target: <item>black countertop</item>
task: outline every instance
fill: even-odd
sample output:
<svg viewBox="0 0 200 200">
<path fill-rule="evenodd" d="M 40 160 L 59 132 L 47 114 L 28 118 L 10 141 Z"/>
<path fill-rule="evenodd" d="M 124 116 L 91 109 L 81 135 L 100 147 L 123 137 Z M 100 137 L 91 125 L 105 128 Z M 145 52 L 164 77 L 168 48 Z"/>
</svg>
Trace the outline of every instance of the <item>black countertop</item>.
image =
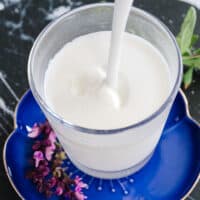
<svg viewBox="0 0 200 200">
<path fill-rule="evenodd" d="M 13 129 L 13 114 L 16 106 L 20 98 L 29 87 L 27 79 L 27 66 L 28 54 L 35 39 L 42 29 L 52 20 L 64 12 L 85 4 L 106 1 L 90 0 L 10 0 L 0 0 L 0 147 L 1 155 L 4 143 L 8 135 Z M 135 5 L 138 7 L 150 12 L 162 20 L 175 35 L 179 30 L 180 25 L 189 5 L 175 0 L 136 0 Z M 192 115 L 196 120 L 200 122 L 200 73 L 196 71 L 193 83 L 187 91 L 184 91 L 189 101 L 189 107 Z M 0 199 L 4 200 L 19 199 L 18 197 L 12 188 L 5 173 L 3 165 L 3 159 L 0 155 Z M 188 198 L 189 199 L 194 200 L 200 199 L 200 184 L 198 184 Z M 200 12 L 199 10 L 198 23 L 196 32 L 200 34 Z"/>
</svg>

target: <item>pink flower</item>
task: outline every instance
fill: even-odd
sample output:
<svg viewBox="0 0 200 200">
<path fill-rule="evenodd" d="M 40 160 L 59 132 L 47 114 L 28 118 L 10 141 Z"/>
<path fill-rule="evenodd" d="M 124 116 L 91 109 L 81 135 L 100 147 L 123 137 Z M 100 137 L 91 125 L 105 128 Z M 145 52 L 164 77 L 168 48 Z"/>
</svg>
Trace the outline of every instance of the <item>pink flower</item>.
<svg viewBox="0 0 200 200">
<path fill-rule="evenodd" d="M 52 154 L 53 156 L 54 151 L 56 148 L 55 144 L 56 140 L 56 136 L 54 131 L 51 131 L 48 137 L 48 139 L 50 143 L 50 145 L 45 148 L 45 156 L 48 161 L 50 161 L 52 158 Z"/>
<path fill-rule="evenodd" d="M 48 121 L 46 121 L 43 125 L 44 129 L 44 133 L 48 135 L 52 130 L 52 129 Z"/>
<path fill-rule="evenodd" d="M 28 137 L 32 138 L 36 138 L 38 135 L 39 137 L 39 135 L 41 132 L 41 128 L 35 123 L 31 131 L 29 132 Z"/>
<path fill-rule="evenodd" d="M 45 152 L 45 156 L 48 161 L 50 161 L 52 158 L 52 156 L 54 153 L 55 148 L 51 146 L 47 147 L 46 146 Z"/>
<path fill-rule="evenodd" d="M 74 181 L 76 185 L 75 190 L 76 191 L 80 191 L 84 188 L 87 188 L 88 186 L 88 185 L 82 182 L 82 178 L 81 178 L 77 176 L 76 177 Z"/>
<path fill-rule="evenodd" d="M 40 161 L 44 160 L 44 157 L 42 152 L 40 151 L 35 151 L 33 157 L 35 160 L 35 167 L 37 168 L 39 165 Z"/>
<path fill-rule="evenodd" d="M 81 192 L 75 192 L 75 197 L 76 195 L 77 200 L 83 200 L 88 198 Z"/>
<path fill-rule="evenodd" d="M 63 193 L 63 188 L 59 186 L 56 188 L 56 193 L 55 191 L 56 195 L 61 196 Z"/>
<path fill-rule="evenodd" d="M 74 181 L 76 185 L 75 190 L 75 195 L 78 200 L 83 200 L 87 198 L 82 192 L 83 187 L 84 188 L 87 188 L 88 187 L 87 184 L 83 183 L 81 178 L 77 176 L 76 177 Z"/>
<path fill-rule="evenodd" d="M 56 135 L 54 131 L 51 131 L 48 137 L 49 140 L 53 143 L 57 142 L 56 141 Z"/>
</svg>

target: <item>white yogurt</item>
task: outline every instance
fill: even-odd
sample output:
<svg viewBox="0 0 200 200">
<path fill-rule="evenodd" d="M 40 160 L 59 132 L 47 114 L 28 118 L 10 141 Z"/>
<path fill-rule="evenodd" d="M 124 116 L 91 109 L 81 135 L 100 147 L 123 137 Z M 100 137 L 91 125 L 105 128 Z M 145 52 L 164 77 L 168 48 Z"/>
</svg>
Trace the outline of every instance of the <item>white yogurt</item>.
<svg viewBox="0 0 200 200">
<path fill-rule="evenodd" d="M 137 36 L 125 32 L 123 38 L 122 52 L 119 69 L 119 75 L 118 88 L 115 92 L 105 86 L 105 82 L 111 34 L 112 33 L 108 31 L 88 34 L 75 39 L 71 43 L 67 43 L 51 60 L 45 76 L 44 88 L 46 101 L 52 109 L 67 121 L 73 124 L 88 128 L 97 129 L 112 129 L 125 127 L 136 123 L 146 118 L 156 111 L 162 104 L 169 94 L 170 88 L 170 77 L 167 63 L 159 51 L 148 42 Z"/>
</svg>

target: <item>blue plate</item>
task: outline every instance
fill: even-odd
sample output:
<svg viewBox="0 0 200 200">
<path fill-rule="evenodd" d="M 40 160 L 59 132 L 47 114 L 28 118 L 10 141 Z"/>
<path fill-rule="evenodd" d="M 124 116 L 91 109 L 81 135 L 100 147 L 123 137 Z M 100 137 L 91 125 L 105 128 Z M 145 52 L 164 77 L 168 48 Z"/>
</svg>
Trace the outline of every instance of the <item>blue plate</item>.
<svg viewBox="0 0 200 200">
<path fill-rule="evenodd" d="M 176 98 L 160 141 L 152 158 L 144 168 L 135 174 L 128 177 L 116 180 L 105 180 L 94 178 L 85 174 L 80 171 L 69 161 L 67 163 L 69 170 L 70 176 L 80 175 L 89 186 L 88 190 L 84 191 L 89 200 L 178 200 L 187 196 L 188 193 L 197 182 L 200 170 L 200 127 L 189 116 L 186 100 L 181 91 L 180 91 Z M 31 126 L 36 122 L 44 122 L 45 118 L 42 112 L 33 97 L 31 92 L 29 90 L 21 100 L 16 111 L 16 129 L 10 136 L 7 141 L 4 148 L 4 163 L 7 174 L 12 185 L 18 194 L 22 199 L 35 200 L 42 200 L 47 199 L 43 195 L 38 193 L 33 183 L 25 178 L 25 170 L 28 165 L 28 158 L 30 158 L 31 152 L 32 139 L 28 138 L 26 126 Z M 49 200 L 55 200 L 60 198 L 54 196 Z"/>
</svg>

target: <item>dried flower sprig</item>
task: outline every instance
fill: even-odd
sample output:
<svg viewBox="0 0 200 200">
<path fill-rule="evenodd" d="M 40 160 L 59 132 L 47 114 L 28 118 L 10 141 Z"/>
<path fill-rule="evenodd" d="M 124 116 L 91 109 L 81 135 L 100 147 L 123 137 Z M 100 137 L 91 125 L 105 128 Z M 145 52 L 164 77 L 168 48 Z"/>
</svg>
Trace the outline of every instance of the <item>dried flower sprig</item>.
<svg viewBox="0 0 200 200">
<path fill-rule="evenodd" d="M 26 176 L 29 179 L 35 184 L 37 189 L 41 193 L 45 193 L 46 197 L 50 197 L 53 195 L 61 196 L 67 199 L 72 200 L 83 200 L 87 198 L 83 193 L 82 190 L 88 186 L 84 183 L 83 183 L 81 178 L 77 176 L 75 179 L 72 179 L 67 175 L 66 170 L 63 166 L 64 160 L 66 159 L 66 155 L 62 148 L 60 144 L 56 139 L 55 133 L 47 121 L 43 124 L 35 124 L 31 130 L 28 135 L 31 138 L 35 139 L 34 143 L 32 147 L 33 153 L 32 162 L 33 164 L 31 170 L 29 170 Z"/>
</svg>

